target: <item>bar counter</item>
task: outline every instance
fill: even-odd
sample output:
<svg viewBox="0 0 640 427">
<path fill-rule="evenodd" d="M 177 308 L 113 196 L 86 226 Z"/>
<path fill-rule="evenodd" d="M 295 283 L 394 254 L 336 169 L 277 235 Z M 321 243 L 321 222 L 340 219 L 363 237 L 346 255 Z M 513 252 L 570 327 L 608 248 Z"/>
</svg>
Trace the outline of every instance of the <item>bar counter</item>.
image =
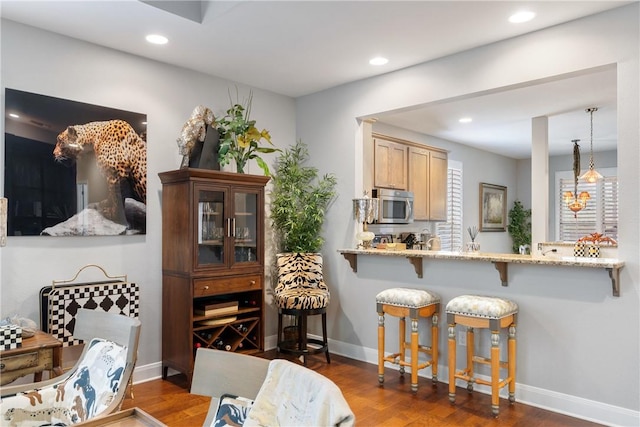
<svg viewBox="0 0 640 427">
<path fill-rule="evenodd" d="M 369 249 L 340 249 L 338 250 L 349 263 L 354 272 L 357 272 L 357 256 L 378 256 L 407 258 L 414 268 L 418 277 L 423 278 L 423 260 L 457 260 L 481 262 L 492 262 L 499 273 L 502 286 L 508 286 L 508 264 L 523 264 L 572 267 L 577 268 L 597 268 L 604 269 L 608 272 L 611 279 L 613 296 L 620 297 L 619 270 L 624 267 L 624 262 L 613 258 L 596 258 L 559 256 L 555 254 L 539 255 L 528 255 L 480 252 L 463 252 L 416 250 L 411 249 L 403 250 Z"/>
</svg>

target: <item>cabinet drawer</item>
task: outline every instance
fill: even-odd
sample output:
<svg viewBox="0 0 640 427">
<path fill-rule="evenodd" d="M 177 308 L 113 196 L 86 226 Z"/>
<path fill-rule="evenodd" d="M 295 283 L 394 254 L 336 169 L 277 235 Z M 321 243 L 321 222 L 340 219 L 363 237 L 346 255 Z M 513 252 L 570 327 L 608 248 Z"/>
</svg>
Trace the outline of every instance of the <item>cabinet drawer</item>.
<svg viewBox="0 0 640 427">
<path fill-rule="evenodd" d="M 29 353 L 6 357 L 0 359 L 0 372 L 8 372 L 38 366 L 39 361 L 38 352 Z"/>
<path fill-rule="evenodd" d="M 258 290 L 262 288 L 262 276 L 258 275 L 249 275 L 245 276 L 211 279 L 194 279 L 194 297 L 199 297 L 245 291 Z"/>
</svg>

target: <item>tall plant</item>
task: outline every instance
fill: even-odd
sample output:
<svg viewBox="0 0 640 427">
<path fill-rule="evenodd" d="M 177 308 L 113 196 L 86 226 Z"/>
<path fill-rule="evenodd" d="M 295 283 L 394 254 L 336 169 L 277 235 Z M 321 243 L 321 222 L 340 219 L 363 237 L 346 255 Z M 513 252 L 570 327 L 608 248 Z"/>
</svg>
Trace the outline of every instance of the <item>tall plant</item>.
<svg viewBox="0 0 640 427">
<path fill-rule="evenodd" d="M 526 244 L 531 245 L 531 224 L 530 220 L 531 216 L 531 209 L 525 209 L 520 201 L 516 200 L 513 207 L 509 212 L 509 220 L 508 231 L 512 238 L 513 243 L 512 247 L 513 253 L 519 253 L 519 247 Z"/>
<path fill-rule="evenodd" d="M 337 183 L 336 178 L 333 174 L 326 174 L 320 177 L 317 168 L 305 165 L 309 158 L 308 147 L 299 139 L 295 144 L 281 152 L 276 162 L 275 171 L 272 176 L 273 188 L 271 195 L 271 214 L 272 224 L 278 235 L 282 251 L 307 253 L 318 252 L 324 243 L 321 233 L 327 209 L 336 196 L 335 187 Z"/>
</svg>

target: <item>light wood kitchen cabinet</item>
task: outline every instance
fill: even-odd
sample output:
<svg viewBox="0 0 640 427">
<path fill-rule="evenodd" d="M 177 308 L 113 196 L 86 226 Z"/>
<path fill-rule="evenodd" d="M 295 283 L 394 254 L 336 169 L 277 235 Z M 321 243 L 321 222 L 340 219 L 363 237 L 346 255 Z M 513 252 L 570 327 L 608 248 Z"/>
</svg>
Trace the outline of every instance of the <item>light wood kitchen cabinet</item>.
<svg viewBox="0 0 640 427">
<path fill-rule="evenodd" d="M 407 190 L 407 146 L 403 144 L 398 143 L 381 138 L 374 138 L 374 187 L 379 188 L 387 188 L 401 190 Z"/>
<path fill-rule="evenodd" d="M 431 151 L 430 156 L 429 187 L 429 219 L 434 220 L 447 221 L 447 186 L 448 164 L 448 157 L 447 152 Z"/>
<path fill-rule="evenodd" d="M 414 220 L 423 220 L 442 221 L 446 220 L 447 171 L 448 163 L 447 152 L 410 146 L 408 150 L 408 190 L 414 193 Z"/>
<path fill-rule="evenodd" d="M 414 192 L 414 220 L 447 221 L 447 186 L 448 154 L 447 150 L 373 132 L 372 136 L 373 144 L 368 146 L 373 148 L 373 188 L 387 188 Z"/>
</svg>

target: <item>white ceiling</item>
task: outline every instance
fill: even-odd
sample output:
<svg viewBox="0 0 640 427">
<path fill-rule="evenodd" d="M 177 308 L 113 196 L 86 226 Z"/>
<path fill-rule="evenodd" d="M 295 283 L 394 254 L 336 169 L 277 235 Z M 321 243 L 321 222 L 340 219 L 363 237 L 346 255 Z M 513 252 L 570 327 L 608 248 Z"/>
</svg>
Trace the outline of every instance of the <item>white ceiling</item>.
<svg viewBox="0 0 640 427">
<path fill-rule="evenodd" d="M 133 54 L 294 97 L 301 96 L 353 81 L 381 74 L 516 36 L 631 3 L 627 1 L 425 1 L 183 1 L 143 2 L 135 0 L 33 1 L 0 0 L 0 14 L 4 18 Z M 570 153 L 572 139 L 582 139 L 581 147 L 588 147 L 589 118 L 584 109 L 595 105 L 601 109 L 594 114 L 594 150 L 614 148 L 617 137 L 615 68 L 596 73 L 494 94 L 446 102 L 396 114 L 377 116 L 381 121 L 518 158 L 529 158 L 531 117 L 546 115 L 550 117 L 550 150 L 551 154 Z M 516 25 L 507 22 L 508 15 L 525 6 L 538 14 L 532 22 Z M 161 33 L 170 39 L 166 46 L 152 46 L 143 40 L 148 33 Z M 367 61 L 377 54 L 389 57 L 389 64 L 379 67 L 370 66 Z M 471 124 L 461 125 L 457 121 L 463 114 L 475 117 Z"/>
</svg>

